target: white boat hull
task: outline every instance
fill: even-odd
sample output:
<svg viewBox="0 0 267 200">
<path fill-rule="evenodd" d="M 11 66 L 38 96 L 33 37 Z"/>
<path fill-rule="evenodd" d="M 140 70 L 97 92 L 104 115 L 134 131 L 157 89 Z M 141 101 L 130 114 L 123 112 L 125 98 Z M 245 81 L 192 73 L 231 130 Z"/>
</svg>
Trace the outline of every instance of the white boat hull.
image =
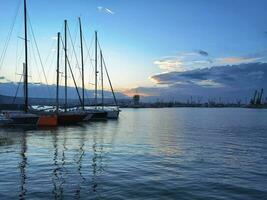
<svg viewBox="0 0 267 200">
<path fill-rule="evenodd" d="M 110 119 L 118 119 L 119 115 L 119 112 L 121 111 L 117 110 L 110 110 L 105 112 L 107 112 L 107 118 Z"/>
</svg>

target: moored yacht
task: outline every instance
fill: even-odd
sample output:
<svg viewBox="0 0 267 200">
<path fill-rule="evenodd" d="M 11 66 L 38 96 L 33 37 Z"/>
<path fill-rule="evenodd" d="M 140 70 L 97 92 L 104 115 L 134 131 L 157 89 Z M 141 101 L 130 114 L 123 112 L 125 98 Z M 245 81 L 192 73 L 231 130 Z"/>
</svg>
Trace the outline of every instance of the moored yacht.
<svg viewBox="0 0 267 200">
<path fill-rule="evenodd" d="M 26 126 L 36 126 L 39 119 L 39 115 L 33 114 L 29 112 L 28 103 L 28 55 L 28 44 L 27 25 L 27 4 L 26 0 L 24 0 L 24 43 L 25 63 L 23 63 L 23 67 L 24 85 L 24 111 L 4 111 L 3 114 L 4 114 L 6 118 L 11 120 L 10 125 L 21 126 L 19 125 Z"/>
<path fill-rule="evenodd" d="M 98 120 L 106 120 L 107 118 L 107 112 L 101 109 L 86 109 L 85 111 L 90 118 L 89 120 L 95 121 Z"/>
<path fill-rule="evenodd" d="M 58 125 L 71 125 L 83 122 L 86 117 L 87 117 L 87 113 L 83 112 L 67 111 L 69 112 L 62 112 L 58 113 Z"/>
<path fill-rule="evenodd" d="M 0 114 L 0 126 L 8 125 L 12 120 L 7 118 L 4 114 Z"/>
<path fill-rule="evenodd" d="M 35 114 L 29 113 L 22 111 L 3 111 L 3 115 L 7 118 L 6 119 L 10 120 L 8 124 L 8 125 L 17 126 L 37 126 L 38 120 L 39 120 L 39 116 Z"/>
<path fill-rule="evenodd" d="M 114 109 L 110 110 L 105 110 L 107 114 L 107 118 L 110 119 L 118 119 L 120 111 L 119 109 Z"/>
</svg>

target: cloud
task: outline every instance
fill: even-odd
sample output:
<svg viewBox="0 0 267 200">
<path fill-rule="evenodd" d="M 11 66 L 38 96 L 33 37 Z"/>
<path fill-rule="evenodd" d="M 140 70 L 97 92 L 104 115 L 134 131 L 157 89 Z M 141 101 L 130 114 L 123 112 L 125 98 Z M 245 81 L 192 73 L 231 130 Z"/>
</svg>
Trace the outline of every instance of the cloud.
<svg viewBox="0 0 267 200">
<path fill-rule="evenodd" d="M 217 98 L 221 97 L 233 101 L 239 98 L 244 100 L 245 98 L 249 99 L 253 93 L 255 89 L 263 88 L 267 91 L 267 63 L 261 63 L 244 63 L 236 65 L 231 65 L 207 67 L 206 68 L 183 71 L 171 71 L 158 74 L 152 76 L 149 78 L 162 87 L 137 88 L 139 93 L 144 93 L 148 96 L 154 96 L 154 98 L 161 98 L 169 101 L 172 98 L 185 100 L 192 96 L 202 96 L 206 98 Z"/>
<path fill-rule="evenodd" d="M 155 60 L 154 63 L 154 64 L 159 66 L 160 69 L 162 69 L 170 71 L 174 70 L 177 71 L 184 71 L 183 62 L 175 57 L 170 57 L 168 58 L 164 58 L 159 60 Z"/>
<path fill-rule="evenodd" d="M 218 63 L 225 64 L 234 64 L 249 63 L 257 61 L 263 58 L 259 57 L 226 57 L 224 58 L 219 58 L 217 59 Z"/>
<path fill-rule="evenodd" d="M 109 14 L 114 14 L 116 13 L 111 10 L 107 8 L 105 8 L 106 12 L 111 13 Z"/>
<path fill-rule="evenodd" d="M 187 52 L 177 53 L 176 55 L 172 56 L 168 56 L 155 60 L 154 63 L 156 65 L 161 69 L 168 71 L 185 71 L 190 70 L 215 66 L 220 66 L 237 64 L 248 63 L 259 62 L 264 60 L 267 52 L 266 50 L 261 52 L 256 53 L 244 56 L 234 57 L 222 57 L 216 58 L 210 57 L 209 53 L 205 51 L 200 49 L 195 52 Z"/>
<path fill-rule="evenodd" d="M 182 72 L 171 72 L 159 74 L 150 77 L 151 79 L 156 81 L 159 84 L 169 84 L 184 83 L 206 87 L 210 85 L 224 86 L 225 87 L 233 88 L 238 85 L 241 87 L 253 87 L 255 83 L 260 83 L 263 85 L 267 80 L 267 63 L 250 63 L 248 64 L 244 64 L 228 66 L 222 66 L 207 68 L 191 70 L 186 71 Z"/>
<path fill-rule="evenodd" d="M 130 97 L 131 97 L 137 94 L 144 97 L 152 96 L 156 96 L 160 94 L 157 90 L 154 90 L 154 88 L 144 87 L 140 87 L 136 88 L 131 88 L 123 91 L 123 95 L 124 94 Z"/>
<path fill-rule="evenodd" d="M 207 80 L 203 80 L 195 82 L 197 84 L 200 86 L 207 87 L 213 87 L 215 88 L 224 87 L 224 85 L 220 83 L 213 81 L 215 80 L 205 79 Z"/>
<path fill-rule="evenodd" d="M 205 67 L 214 62 L 209 58 L 208 59 L 209 54 L 205 51 L 203 50 L 199 50 L 196 52 L 185 52 L 179 53 L 173 56 L 169 56 L 158 59 L 154 61 L 154 64 L 159 66 L 159 68 L 164 70 L 171 71 L 184 71 L 189 70 L 194 68 Z"/>
<path fill-rule="evenodd" d="M 198 53 L 203 56 L 209 56 L 209 54 L 205 51 L 200 49 L 199 51 L 198 49 Z"/>
<path fill-rule="evenodd" d="M 5 77 L 4 76 L 0 76 L 0 80 L 5 80 Z"/>
<path fill-rule="evenodd" d="M 108 14 L 114 15 L 115 13 L 115 12 L 108 8 L 103 7 L 101 6 L 96 7 L 98 8 L 99 12 L 102 12 Z"/>
</svg>

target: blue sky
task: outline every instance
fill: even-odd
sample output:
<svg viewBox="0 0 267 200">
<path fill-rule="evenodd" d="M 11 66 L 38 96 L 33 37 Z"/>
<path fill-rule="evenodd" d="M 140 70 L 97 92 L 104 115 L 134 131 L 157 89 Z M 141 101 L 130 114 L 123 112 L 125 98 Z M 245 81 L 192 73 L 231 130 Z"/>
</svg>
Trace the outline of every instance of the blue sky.
<svg viewBox="0 0 267 200">
<path fill-rule="evenodd" d="M 89 44 L 94 30 L 98 30 L 100 39 L 115 87 L 124 90 L 137 87 L 153 87 L 160 84 L 152 78 L 158 74 L 179 71 L 185 71 L 208 67 L 256 62 L 265 62 L 267 50 L 267 1 L 261 0 L 188 0 L 181 1 L 173 0 L 138 0 L 134 1 L 118 0 L 60 0 L 54 1 L 50 0 L 40 1 L 28 0 L 28 8 L 38 44 L 44 58 L 51 52 L 52 38 L 58 31 L 62 30 L 63 20 L 68 18 L 70 27 L 74 33 L 77 28 L 77 17 L 81 15 L 85 34 Z M 7 34 L 19 0 L 3 0 L 0 15 L 0 50 L 2 50 L 4 40 Z M 12 37 L 11 47 L 7 54 L 5 63 L 0 72 L 10 80 L 14 79 L 14 73 L 18 67 L 14 67 L 14 49 L 18 40 L 17 36 L 23 33 L 21 27 L 22 20 L 18 19 L 16 23 L 17 28 Z M 34 78 L 35 71 L 33 71 L 32 80 L 37 81 L 38 77 Z M 53 76 L 48 80 L 53 83 Z M 20 12 L 19 19 L 22 13 Z"/>
</svg>

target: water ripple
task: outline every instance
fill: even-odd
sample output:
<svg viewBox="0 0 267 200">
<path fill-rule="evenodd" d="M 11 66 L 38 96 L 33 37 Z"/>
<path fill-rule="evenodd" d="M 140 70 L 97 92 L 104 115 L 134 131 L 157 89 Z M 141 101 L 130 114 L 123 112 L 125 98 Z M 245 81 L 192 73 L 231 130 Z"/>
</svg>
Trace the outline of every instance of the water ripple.
<svg viewBox="0 0 267 200">
<path fill-rule="evenodd" d="M 267 172 L 267 145 L 267 111 L 262 111 L 243 109 L 188 109 L 127 109 L 123 110 L 124 117 L 117 121 L 99 122 L 73 127 L 62 127 L 52 130 L 30 130 L 0 129 L 0 199 L 159 199 L 231 199 L 250 200 L 267 199 Z"/>
</svg>

